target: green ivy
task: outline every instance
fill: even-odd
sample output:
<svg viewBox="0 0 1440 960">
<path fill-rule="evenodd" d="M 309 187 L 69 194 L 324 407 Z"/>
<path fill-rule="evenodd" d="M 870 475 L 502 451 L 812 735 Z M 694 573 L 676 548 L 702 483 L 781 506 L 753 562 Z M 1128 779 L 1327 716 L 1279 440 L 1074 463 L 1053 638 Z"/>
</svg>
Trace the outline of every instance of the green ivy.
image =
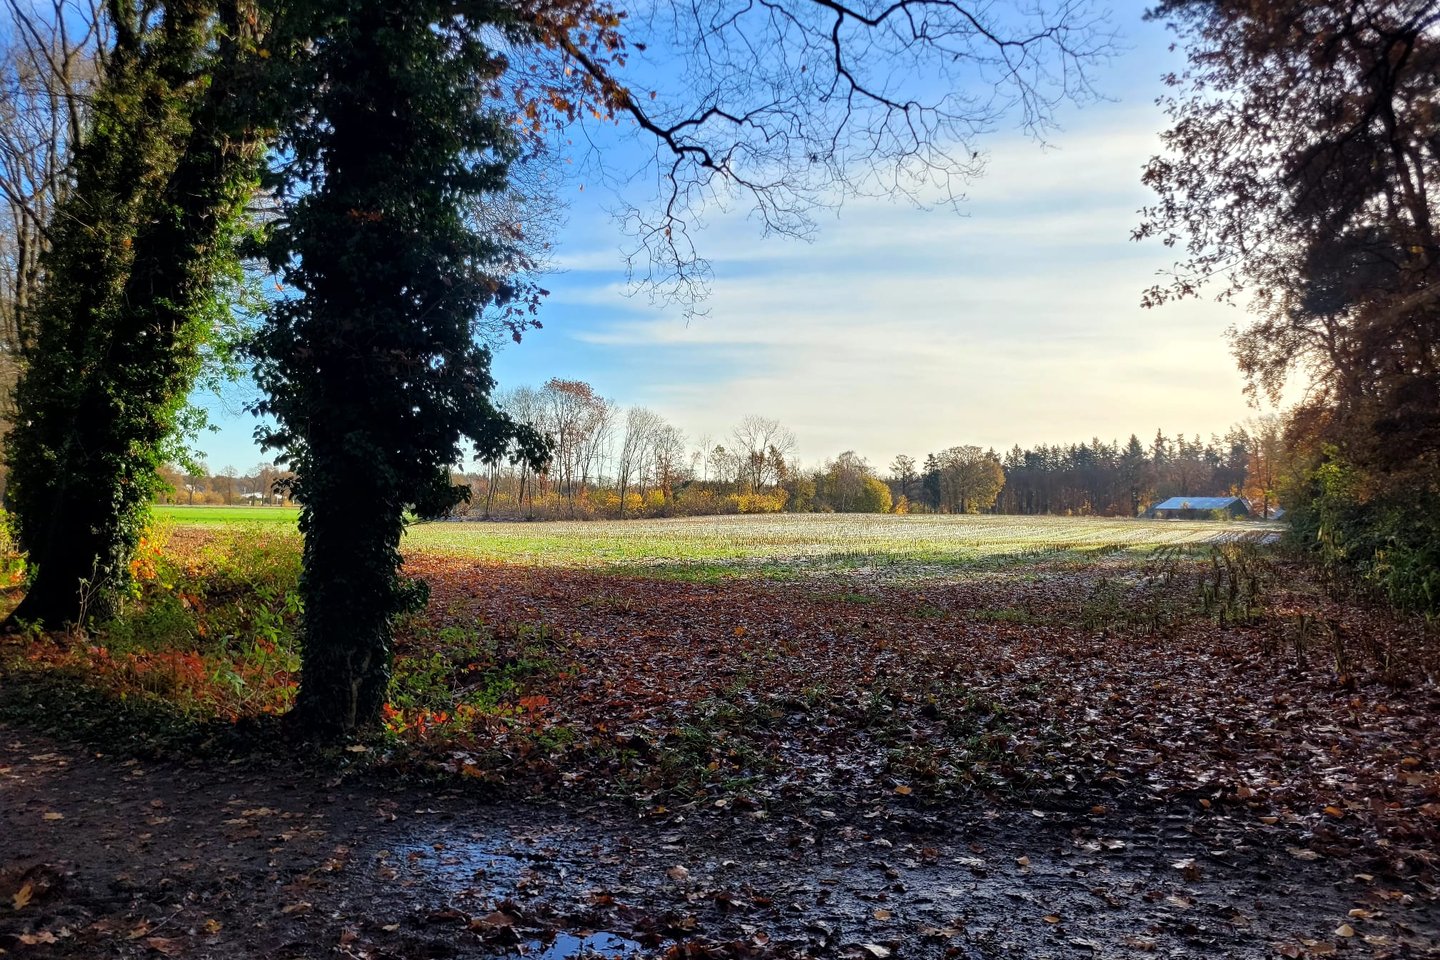
<svg viewBox="0 0 1440 960">
<path fill-rule="evenodd" d="M 449 479 L 468 438 L 481 458 L 506 455 L 538 464 L 547 454 L 545 439 L 513 422 L 491 404 L 490 353 L 475 336 L 482 310 L 528 305 L 532 296 L 506 281 L 513 250 L 468 222 L 465 213 L 476 201 L 502 192 L 518 148 L 509 117 L 490 105 L 505 61 L 482 40 L 494 26 L 453 15 L 454 4 L 430 1 L 343 0 L 311 5 L 313 42 L 290 48 L 296 89 L 309 93 L 276 152 L 274 187 L 282 214 L 269 230 L 262 248 L 287 293 L 275 302 L 254 344 L 258 380 L 268 397 L 257 406 L 279 425 L 261 436 L 266 446 L 281 450 L 293 467 L 304 535 L 302 677 L 294 719 L 306 733 L 334 737 L 377 721 L 390 677 L 393 617 L 424 604 L 424 585 L 402 577 L 399 544 L 408 511 L 422 518 L 442 514 L 468 494 Z"/>
<path fill-rule="evenodd" d="M 5 445 L 10 474 L 7 496 L 16 516 L 16 534 L 37 573 L 11 621 L 59 624 L 107 614 L 129 580 L 129 564 L 157 489 L 166 445 L 201 363 L 201 352 L 230 306 L 222 291 L 239 281 L 235 246 L 244 222 L 244 205 L 257 186 L 264 137 L 254 124 L 255 101 L 244 94 L 256 62 L 254 36 L 259 24 L 251 0 L 110 0 L 106 8 L 115 36 L 106 72 L 92 106 L 91 130 L 73 160 L 74 188 L 54 214 L 43 290 L 31 319 L 37 334 L 16 392 L 17 422 Z"/>
<path fill-rule="evenodd" d="M 1358 585 L 1398 609 L 1432 615 L 1440 611 L 1440 496 L 1431 485 L 1418 483 L 1369 492 L 1365 475 L 1331 445 L 1305 479 L 1301 500 L 1290 513 L 1292 542 L 1309 555 L 1324 572 L 1338 582 Z"/>
</svg>

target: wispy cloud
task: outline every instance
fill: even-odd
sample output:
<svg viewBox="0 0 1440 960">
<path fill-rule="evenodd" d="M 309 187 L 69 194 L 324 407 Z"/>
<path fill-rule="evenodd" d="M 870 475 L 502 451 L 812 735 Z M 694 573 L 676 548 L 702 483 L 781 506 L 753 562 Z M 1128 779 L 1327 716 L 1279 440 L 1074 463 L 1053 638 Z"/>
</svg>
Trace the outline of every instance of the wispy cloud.
<svg viewBox="0 0 1440 960">
<path fill-rule="evenodd" d="M 1123 2 L 1146 43 L 1114 67 L 1111 90 L 1121 101 L 1069 114 L 1048 149 L 1020 136 L 988 140 L 986 175 L 968 186 L 958 210 L 938 203 L 928 210 L 878 198 L 851 199 L 819 223 L 812 243 L 765 239 L 738 202 L 731 213 L 711 213 L 695 240 L 715 269 L 708 314 L 686 320 L 681 309 L 657 305 L 628 289 L 617 231 L 601 209 L 606 201 L 566 181 L 578 201 L 561 236 L 541 329 L 497 355 L 496 372 L 507 386 L 557 376 L 585 379 L 619 402 L 652 406 L 695 437 L 723 437 L 739 416 L 756 411 L 780 418 L 797 431 L 803 456 L 812 462 L 851 448 L 882 464 L 901 451 L 917 455 L 957 443 L 1007 446 L 1180 430 L 1207 435 L 1249 415 L 1224 333 L 1245 314 L 1213 303 L 1193 302 L 1147 312 L 1139 307 L 1140 292 L 1171 259 L 1164 247 L 1130 243 L 1138 209 L 1151 198 L 1139 179 L 1145 161 L 1158 150 L 1162 118 L 1152 103 L 1167 41 L 1158 26 L 1139 24 L 1142 3 Z M 219 463 L 257 457 L 249 438 L 254 422 L 245 416 L 228 422 Z"/>
<path fill-rule="evenodd" d="M 871 200 L 851 202 L 808 243 L 757 241 L 755 226 L 739 216 L 717 218 L 702 237 L 716 275 L 708 315 L 687 320 L 679 312 L 630 297 L 616 269 L 594 250 L 566 260 L 577 271 L 556 284 L 557 329 L 592 358 L 597 386 L 624 402 L 652 405 L 695 434 L 722 435 L 737 416 L 756 410 L 781 418 L 798 432 L 803 454 L 812 461 L 850 447 L 882 463 L 898 452 L 920 453 L 963 441 L 997 446 L 1169 430 L 1216 432 L 1248 414 L 1223 333 L 1244 316 L 1234 308 L 1195 302 L 1148 312 L 1139 307 L 1140 291 L 1167 262 L 1166 249 L 1133 245 L 1129 238 L 1146 195 L 1138 173 L 1157 147 L 1155 111 L 1115 107 L 1047 151 L 1019 139 L 996 144 L 986 177 L 973 185 L 961 215 Z M 602 371 L 612 364 L 645 374 L 606 384 Z"/>
</svg>

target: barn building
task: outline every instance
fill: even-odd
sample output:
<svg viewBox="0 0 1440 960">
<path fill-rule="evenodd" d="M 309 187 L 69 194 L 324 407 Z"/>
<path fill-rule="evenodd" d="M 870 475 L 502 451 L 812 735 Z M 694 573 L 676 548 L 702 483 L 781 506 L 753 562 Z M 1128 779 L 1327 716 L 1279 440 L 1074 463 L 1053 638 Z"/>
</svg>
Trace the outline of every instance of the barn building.
<svg viewBox="0 0 1440 960">
<path fill-rule="evenodd" d="M 1160 519 L 1203 519 L 1208 518 L 1218 511 L 1232 518 L 1243 518 L 1252 515 L 1249 506 L 1242 497 L 1172 497 L 1153 506 L 1148 513 L 1152 517 Z"/>
</svg>

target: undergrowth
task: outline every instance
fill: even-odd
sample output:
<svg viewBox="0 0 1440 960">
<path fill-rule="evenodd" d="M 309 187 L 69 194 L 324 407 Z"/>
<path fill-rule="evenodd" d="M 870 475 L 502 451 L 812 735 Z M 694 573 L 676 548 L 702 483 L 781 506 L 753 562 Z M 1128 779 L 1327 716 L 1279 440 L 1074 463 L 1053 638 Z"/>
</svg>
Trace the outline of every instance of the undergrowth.
<svg viewBox="0 0 1440 960">
<path fill-rule="evenodd" d="M 257 526 L 223 538 L 161 528 L 150 529 L 132 563 L 134 588 L 115 617 L 59 633 L 29 630 L 0 644 L 0 667 L 9 678 L 7 710 L 14 717 L 33 709 L 52 721 L 65 712 L 43 702 L 66 697 L 86 704 L 95 718 L 122 714 L 161 736 L 190 737 L 206 723 L 232 724 L 285 713 L 293 704 L 300 673 L 299 624 L 303 613 L 299 597 L 300 539 L 295 531 Z M 386 735 L 394 742 L 426 740 L 535 711 L 545 699 L 527 696 L 526 680 L 552 670 L 553 639 L 544 627 L 511 627 L 496 631 L 479 624 L 435 627 L 420 616 L 402 622 L 390 701 L 385 707 Z M 23 561 L 6 551 L 4 568 L 23 571 Z"/>
<path fill-rule="evenodd" d="M 962 611 L 929 602 L 897 608 L 883 591 L 823 593 L 828 624 L 792 634 L 807 615 L 808 590 L 764 591 L 756 637 L 719 614 L 712 630 L 690 620 L 691 606 L 665 615 L 651 604 L 653 584 L 623 578 L 585 586 L 565 610 L 581 619 L 564 630 L 546 621 L 562 614 L 516 603 L 478 614 L 472 566 L 428 578 L 445 587 L 429 609 L 397 623 L 395 667 L 382 730 L 366 743 L 368 756 L 404 770 L 537 786 L 574 783 L 653 805 L 774 800 L 864 781 L 920 802 L 947 802 L 959 796 L 1046 790 L 1088 741 L 1089 714 L 1071 716 L 1055 708 L 1059 679 L 1023 681 L 998 672 L 961 670 L 972 652 L 965 637 L 977 624 L 998 644 L 1035 645 L 1028 655 L 1091 657 L 1131 648 L 1163 652 L 1213 633 L 1217 650 L 1234 638 L 1268 651 L 1277 671 L 1331 657 L 1337 675 L 1374 660 L 1388 677 L 1403 675 L 1405 647 L 1372 631 L 1350 630 L 1309 600 L 1289 602 L 1297 578 L 1268 549 L 1243 543 L 1169 546 L 1122 560 L 1099 548 L 1093 574 L 1063 584 L 1051 606 L 1019 590 L 993 606 Z M 196 531 L 151 531 L 135 561 L 135 590 L 117 617 L 70 632 L 0 640 L 0 720 L 36 722 L 114 746 L 169 741 L 185 748 L 259 726 L 272 731 L 294 699 L 299 669 L 299 535 L 271 524 L 222 536 Z M 703 618 L 704 605 L 730 593 L 702 589 L 689 595 Z M 563 597 L 563 580 L 540 587 L 542 597 Z M 635 682 L 653 668 L 663 673 L 662 684 Z"/>
</svg>

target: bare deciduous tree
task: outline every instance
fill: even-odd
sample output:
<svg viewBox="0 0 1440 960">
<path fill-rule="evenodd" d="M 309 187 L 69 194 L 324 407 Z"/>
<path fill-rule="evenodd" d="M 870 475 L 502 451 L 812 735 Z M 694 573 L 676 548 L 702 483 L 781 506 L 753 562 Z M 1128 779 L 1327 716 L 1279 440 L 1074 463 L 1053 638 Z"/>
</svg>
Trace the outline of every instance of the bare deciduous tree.
<svg viewBox="0 0 1440 960">
<path fill-rule="evenodd" d="M 619 499 L 619 517 L 624 518 L 626 507 L 626 497 L 638 479 L 643 482 L 645 465 L 650 459 L 657 432 L 664 426 L 664 421 L 652 411 L 643 407 L 632 407 L 627 411 L 624 431 L 619 448 L 616 464 L 616 480 Z"/>
<path fill-rule="evenodd" d="M 81 0 L 50 0 L 46 3 L 3 0 L 0 4 L 0 122 L 0 421 L 7 426 L 13 416 L 12 398 L 23 352 L 31 341 L 26 315 L 42 281 L 42 257 L 48 246 L 48 228 L 54 205 L 67 192 L 69 156 L 83 135 L 89 93 L 103 69 L 105 30 L 98 3 Z"/>
<path fill-rule="evenodd" d="M 776 420 L 757 415 L 748 415 L 732 430 L 732 438 L 735 448 L 732 452 L 739 460 L 740 480 L 755 489 L 779 485 L 784 478 L 787 460 L 793 455 L 796 445 L 795 434 Z"/>
<path fill-rule="evenodd" d="M 532 76 L 565 76 L 553 91 L 573 122 L 592 104 L 595 117 L 628 121 L 643 145 L 644 171 L 615 160 L 618 153 L 595 145 L 588 158 L 600 176 L 621 190 L 625 222 L 636 242 L 630 257 L 632 275 L 658 293 L 692 303 L 706 292 L 707 270 L 691 237 L 705 215 L 734 203 L 751 208 L 766 233 L 807 237 L 817 212 L 857 196 L 904 197 L 919 203 L 958 203 L 966 184 L 984 171 L 979 140 L 1006 121 L 1040 138 L 1053 127 L 1059 104 L 1092 98 L 1087 71 L 1112 48 L 1106 15 L 1094 0 L 1042 0 L 1024 5 L 944 0 L 678 0 L 667 3 L 616 6 L 613 24 L 586 35 L 557 29 L 542 48 L 517 53 L 532 64 L 508 81 L 519 88 Z M 660 182 L 658 204 L 628 203 L 641 173 Z M 576 103 L 571 71 L 580 76 L 581 105 Z"/>
</svg>

